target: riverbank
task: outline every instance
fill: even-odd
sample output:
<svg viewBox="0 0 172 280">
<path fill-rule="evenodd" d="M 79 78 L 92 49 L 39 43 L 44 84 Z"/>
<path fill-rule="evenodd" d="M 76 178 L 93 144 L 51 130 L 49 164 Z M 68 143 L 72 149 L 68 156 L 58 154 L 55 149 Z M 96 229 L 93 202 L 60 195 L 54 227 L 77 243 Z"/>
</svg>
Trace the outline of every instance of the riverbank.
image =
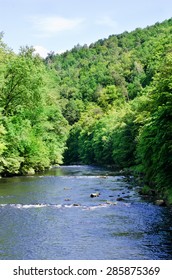
<svg viewBox="0 0 172 280">
<path fill-rule="evenodd" d="M 149 182 L 145 179 L 145 175 L 143 172 L 139 172 L 137 169 L 137 167 L 134 167 L 130 168 L 124 169 L 124 174 L 128 175 L 129 174 L 133 176 L 135 183 L 136 184 L 140 186 L 140 190 L 139 192 L 142 196 L 151 200 L 157 205 L 162 206 L 172 206 L 172 188 L 171 190 L 169 186 L 169 189 L 163 188 L 164 187 L 158 188 L 155 183 L 156 182 Z"/>
<path fill-rule="evenodd" d="M 116 166 L 112 165 L 103 165 L 104 167 L 109 169 L 113 171 L 115 176 L 121 175 L 125 176 L 125 181 L 129 183 L 134 186 L 139 186 L 139 194 L 146 199 L 150 200 L 151 201 L 155 204 L 161 206 L 166 206 L 171 207 L 172 205 L 172 189 L 164 189 L 163 187 L 158 189 L 155 183 L 156 182 L 148 182 L 145 178 L 145 174 L 142 172 L 140 172 L 138 166 L 136 166 L 129 168 L 125 168 L 121 170 L 116 170 Z"/>
</svg>

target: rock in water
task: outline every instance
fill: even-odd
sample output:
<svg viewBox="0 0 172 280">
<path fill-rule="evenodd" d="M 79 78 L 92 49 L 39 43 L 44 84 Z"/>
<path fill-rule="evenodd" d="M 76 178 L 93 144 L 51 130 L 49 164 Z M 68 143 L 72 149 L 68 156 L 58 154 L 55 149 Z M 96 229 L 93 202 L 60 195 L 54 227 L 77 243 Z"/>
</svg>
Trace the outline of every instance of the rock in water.
<svg viewBox="0 0 172 280">
<path fill-rule="evenodd" d="M 121 197 L 119 197 L 115 200 L 120 201 L 124 201 L 125 199 Z"/>
<path fill-rule="evenodd" d="M 92 193 L 91 192 L 90 197 L 94 198 L 95 197 L 99 197 L 100 193 L 99 192 L 97 193 Z"/>
<path fill-rule="evenodd" d="M 166 204 L 164 200 L 156 200 L 155 203 L 155 205 L 160 206 L 165 206 Z"/>
</svg>

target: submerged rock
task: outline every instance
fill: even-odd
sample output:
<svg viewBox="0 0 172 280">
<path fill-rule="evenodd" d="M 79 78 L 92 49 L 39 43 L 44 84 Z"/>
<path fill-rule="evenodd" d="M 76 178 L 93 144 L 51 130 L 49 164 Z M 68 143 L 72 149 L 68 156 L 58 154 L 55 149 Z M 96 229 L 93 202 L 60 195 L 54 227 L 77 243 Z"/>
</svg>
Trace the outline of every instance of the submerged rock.
<svg viewBox="0 0 172 280">
<path fill-rule="evenodd" d="M 125 199 L 121 197 L 119 197 L 115 200 L 120 201 L 124 201 Z"/>
<path fill-rule="evenodd" d="M 126 199 L 129 199 L 131 196 L 132 195 L 127 195 L 122 198 Z"/>
<path fill-rule="evenodd" d="M 75 203 L 72 205 L 76 207 L 81 206 L 80 204 L 76 203 Z"/>
</svg>

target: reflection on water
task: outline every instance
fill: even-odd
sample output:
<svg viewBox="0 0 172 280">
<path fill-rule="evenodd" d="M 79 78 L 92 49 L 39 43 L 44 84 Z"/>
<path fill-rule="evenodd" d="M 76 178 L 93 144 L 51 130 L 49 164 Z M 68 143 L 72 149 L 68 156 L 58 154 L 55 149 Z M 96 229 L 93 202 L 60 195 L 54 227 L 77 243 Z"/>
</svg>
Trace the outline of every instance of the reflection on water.
<svg viewBox="0 0 172 280">
<path fill-rule="evenodd" d="M 164 207 L 159 207 L 145 201 L 139 196 L 136 188 L 126 183 L 123 176 L 114 176 L 113 172 L 102 168 L 87 166 L 64 166 L 62 167 L 54 168 L 42 174 L 26 177 L 5 178 L 0 180 L 0 259 L 172 259 L 172 213 L 171 209 Z M 90 193 L 101 192 L 99 197 L 91 198 Z M 117 201 L 119 197 L 123 200 Z"/>
</svg>

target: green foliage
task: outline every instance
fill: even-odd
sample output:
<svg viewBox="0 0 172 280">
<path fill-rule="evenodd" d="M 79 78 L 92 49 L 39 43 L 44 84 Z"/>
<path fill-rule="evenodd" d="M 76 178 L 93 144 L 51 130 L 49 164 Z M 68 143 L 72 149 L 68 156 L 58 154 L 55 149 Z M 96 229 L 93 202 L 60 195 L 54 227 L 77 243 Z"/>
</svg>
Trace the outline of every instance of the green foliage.
<svg viewBox="0 0 172 280">
<path fill-rule="evenodd" d="M 64 162 L 68 164 L 73 163 L 91 163 L 113 165 L 117 168 L 131 168 L 143 173 L 145 177 L 146 185 L 156 185 L 158 191 L 167 196 L 171 197 L 172 165 L 172 54 L 172 18 L 161 23 L 157 23 L 144 29 L 138 28 L 132 32 L 125 32 L 119 35 L 112 35 L 108 39 L 100 40 L 89 46 L 76 46 L 71 50 L 59 55 L 51 51 L 43 62 L 39 56 L 34 55 L 33 48 L 26 47 L 21 49 L 18 55 L 9 50 L 0 37 L 0 165 L 0 172 L 5 175 L 14 174 L 26 174 L 32 170 L 38 171 L 47 168 L 52 164 L 60 164 Z"/>
<path fill-rule="evenodd" d="M 6 56 L 6 60 L 2 67 L 3 71 L 1 76 L 0 105 L 2 112 L 0 131 L 1 135 L 0 149 L 1 171 L 4 175 L 17 174 L 27 174 L 30 170 L 39 171 L 49 167 L 52 164 L 58 164 L 62 163 L 63 155 L 65 148 L 65 144 L 68 132 L 68 126 L 67 122 L 62 115 L 60 106 L 58 103 L 58 94 L 53 90 L 54 84 L 54 76 L 47 71 L 41 59 L 33 54 L 34 50 L 31 48 L 22 48 L 19 55 L 9 54 L 4 50 Z"/>
<path fill-rule="evenodd" d="M 152 86 L 152 91 L 150 88 L 150 92 L 152 100 L 152 107 L 150 117 L 140 131 L 138 141 L 138 155 L 142 163 L 143 170 L 146 170 L 146 179 L 151 182 L 156 182 L 157 185 L 161 190 L 171 188 L 172 174 L 171 172 L 172 168 L 172 141 L 171 137 L 172 133 L 172 95 L 171 91 L 172 87 L 172 54 L 170 50 L 166 55 L 161 65 L 159 70 L 155 76 Z"/>
<path fill-rule="evenodd" d="M 113 159 L 117 166 L 122 167 L 120 168 L 130 167 L 135 164 L 135 155 L 136 143 L 135 139 L 136 139 L 137 130 L 133 122 L 132 116 L 128 114 L 126 114 L 117 124 L 115 128 L 112 136 L 113 140 Z"/>
<path fill-rule="evenodd" d="M 3 115 L 10 115 L 15 114 L 19 111 L 24 108 L 28 108 L 28 105 L 32 109 L 37 103 L 41 101 L 41 97 L 40 90 L 42 83 L 42 71 L 43 67 L 41 66 L 41 62 L 36 58 L 31 58 L 27 55 L 19 54 L 21 55 L 11 57 L 5 66 L 6 66 L 3 86 L 1 92 L 1 97 L 0 104 L 3 109 Z"/>
<path fill-rule="evenodd" d="M 101 118 L 103 114 L 102 109 L 94 104 L 90 104 L 92 105 L 89 105 L 86 112 L 82 114 L 78 124 L 81 130 L 78 138 L 78 152 L 81 162 L 88 164 L 94 163 L 95 161 L 95 155 L 94 150 L 92 144 L 96 122 Z"/>
<path fill-rule="evenodd" d="M 172 75 L 171 70 L 172 61 L 171 56 L 171 41 L 172 19 L 168 20 L 143 29 L 139 28 L 132 32 L 125 32 L 121 35 L 111 36 L 108 39 L 100 40 L 86 48 L 80 47 L 55 58 L 52 65 L 56 70 L 60 78 L 59 90 L 61 98 L 62 106 L 64 105 L 64 114 L 72 126 L 67 143 L 68 149 L 65 154 L 65 160 L 67 163 L 76 162 L 106 164 L 111 164 L 119 168 L 131 167 L 145 174 L 146 183 L 150 185 L 156 185 L 159 191 L 163 193 L 171 187 L 171 179 L 172 162 L 171 149 L 172 145 L 171 140 L 172 131 L 171 124 L 171 107 L 172 101 L 171 96 L 172 84 L 171 79 Z M 76 100 L 81 101 L 83 105 L 78 115 L 79 106 L 75 108 Z M 94 108 L 102 112 L 98 117 L 94 112 Z M 63 88 L 66 88 L 66 94 L 62 94 Z M 92 104 L 92 109 L 87 105 Z"/>
<path fill-rule="evenodd" d="M 0 113 L 0 174 L 3 170 L 4 163 L 4 159 L 3 154 L 6 149 L 5 135 L 6 131 L 2 123 L 2 117 Z"/>
<path fill-rule="evenodd" d="M 107 115 L 109 116 L 105 116 L 98 121 L 95 126 L 94 132 L 94 136 L 92 142 L 92 147 L 95 155 L 95 159 L 96 163 L 101 164 L 111 164 L 113 163 L 112 156 L 113 149 L 112 148 L 112 137 L 113 123 L 111 117 L 112 116 Z"/>
</svg>

